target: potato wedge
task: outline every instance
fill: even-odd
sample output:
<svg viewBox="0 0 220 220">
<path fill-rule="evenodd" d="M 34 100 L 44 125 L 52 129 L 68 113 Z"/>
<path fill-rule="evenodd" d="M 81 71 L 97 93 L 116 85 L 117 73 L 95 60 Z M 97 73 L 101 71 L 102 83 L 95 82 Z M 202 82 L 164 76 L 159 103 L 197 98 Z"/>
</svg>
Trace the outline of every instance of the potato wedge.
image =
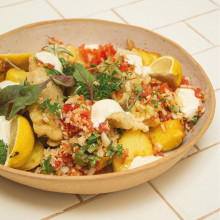
<svg viewBox="0 0 220 220">
<path fill-rule="evenodd" d="M 128 152 L 129 156 L 126 158 L 124 163 L 122 163 L 122 158 L 121 158 L 116 155 L 113 158 L 113 168 L 114 172 L 116 172 L 126 170 L 128 169 L 134 157 L 139 156 L 144 156 L 153 155 L 153 153 L 152 146 L 150 141 L 145 134 L 140 131 L 130 131 L 124 135 L 123 136 L 119 141 L 119 144 L 122 144 L 124 149 L 128 148 Z"/>
<path fill-rule="evenodd" d="M 148 66 L 161 56 L 162 55 L 156 54 L 158 53 L 143 51 L 145 50 L 136 49 L 141 55 L 143 64 L 144 66 Z"/>
<path fill-rule="evenodd" d="M 22 54 L 4 54 L 0 55 L 0 72 L 5 72 L 11 68 L 11 65 L 5 61 L 5 57 L 6 58 L 14 64 L 20 68 L 26 71 L 28 71 L 29 67 L 29 57 L 33 54 L 31 53 L 26 53 Z"/>
<path fill-rule="evenodd" d="M 6 74 L 5 80 L 9 80 L 15 82 L 23 82 L 27 76 L 28 74 L 28 72 L 26 72 L 23 70 L 19 70 L 15 68 L 12 68 L 8 70 Z"/>
<path fill-rule="evenodd" d="M 108 156 L 106 157 L 102 157 L 99 162 L 99 166 L 97 170 L 98 171 L 102 169 L 108 165 L 109 157 Z"/>
<path fill-rule="evenodd" d="M 164 152 L 169 151 L 179 146 L 181 143 L 185 135 L 184 130 L 184 128 L 179 119 L 175 119 L 177 120 L 170 120 L 162 123 L 162 126 L 166 126 L 165 127 L 166 131 L 163 131 L 161 127 L 161 126 L 155 127 L 157 128 L 152 128 L 149 132 L 150 140 L 151 138 L 152 144 L 153 144 L 157 146 L 159 143 L 162 147 L 162 151 Z"/>
<path fill-rule="evenodd" d="M 20 168 L 18 169 L 26 170 L 30 170 L 38 166 L 40 163 L 43 157 L 44 153 L 44 148 L 42 143 L 38 141 L 36 141 L 31 155 L 26 163 Z"/>
</svg>

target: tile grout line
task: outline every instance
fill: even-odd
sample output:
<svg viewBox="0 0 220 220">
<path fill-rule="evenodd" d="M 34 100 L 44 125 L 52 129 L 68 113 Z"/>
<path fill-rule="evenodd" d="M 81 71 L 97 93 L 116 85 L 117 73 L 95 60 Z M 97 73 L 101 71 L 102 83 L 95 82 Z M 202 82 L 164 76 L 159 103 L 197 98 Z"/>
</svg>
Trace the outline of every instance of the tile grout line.
<svg viewBox="0 0 220 220">
<path fill-rule="evenodd" d="M 109 9 L 118 17 L 124 22 L 124 23 L 129 24 L 121 15 L 120 17 L 120 13 L 119 15 L 113 8 Z"/>
<path fill-rule="evenodd" d="M 48 5 L 50 7 L 60 16 L 61 16 L 62 19 L 65 19 L 65 17 L 52 5 L 48 0 L 44 0 Z"/>
<path fill-rule="evenodd" d="M 114 9 L 122 8 L 123 7 L 134 4 L 145 1 L 143 0 L 138 0 L 125 4 L 118 6 L 114 7 Z"/>
<path fill-rule="evenodd" d="M 149 181 L 148 182 L 148 183 L 153 189 L 161 198 L 168 206 L 177 216 L 179 219 L 183 220 L 183 218 L 181 216 L 174 208 L 165 198 L 153 184 Z"/>
<path fill-rule="evenodd" d="M 218 47 L 219 46 L 211 46 L 213 47 L 207 48 L 205 49 L 191 54 L 191 56 L 194 55 L 192 56 L 197 55 L 201 53 L 206 52 L 210 50 Z"/>
<path fill-rule="evenodd" d="M 218 88 L 214 90 L 216 92 L 220 90 L 220 88 Z"/>
<path fill-rule="evenodd" d="M 220 5 L 217 5 L 219 4 L 215 2 L 212 0 L 208 0 L 218 7 L 220 7 Z"/>
<path fill-rule="evenodd" d="M 10 7 L 11 6 L 18 5 L 24 3 L 34 1 L 32 0 L 24 0 L 22 1 L 13 3 L 6 5 L 0 6 L 0 10 L 2 8 Z"/>
<path fill-rule="evenodd" d="M 190 20 L 190 19 L 198 17 L 204 15 L 214 12 L 219 10 L 219 8 L 215 9 L 213 9 L 213 10 L 202 13 L 197 15 L 193 16 L 180 20 L 176 21 L 172 23 L 166 24 L 152 29 L 153 31 L 156 30 L 163 28 L 168 27 L 175 24 L 183 22 L 185 23 L 185 21 Z"/>
<path fill-rule="evenodd" d="M 202 150 L 195 144 L 194 143 L 194 147 L 199 151 Z"/>
<path fill-rule="evenodd" d="M 83 200 L 82 198 L 79 194 L 75 194 L 75 195 L 80 202 L 80 203 L 84 201 Z"/>
<path fill-rule="evenodd" d="M 216 146 L 216 145 L 220 144 L 220 142 L 218 142 L 209 146 L 199 150 L 199 151 L 193 153 L 181 159 L 182 160 L 188 159 L 190 157 L 200 153 L 211 148 Z"/>
<path fill-rule="evenodd" d="M 198 220 L 202 220 L 220 211 L 220 208 L 217 209 L 199 218 L 198 219 Z"/>
<path fill-rule="evenodd" d="M 88 203 L 93 201 L 106 195 L 108 194 L 100 194 L 96 196 L 86 200 L 82 200 L 82 202 L 80 202 L 74 205 L 68 207 L 64 209 L 63 210 L 56 213 L 50 215 L 46 217 L 41 219 L 42 220 L 48 220 L 58 216 L 64 213 L 73 209 L 81 206 Z"/>
<path fill-rule="evenodd" d="M 191 29 L 195 32 L 201 37 L 208 42 L 214 47 L 215 45 L 208 39 L 202 34 L 194 28 L 189 24 L 187 22 L 183 21 L 184 25 L 185 24 Z"/>
</svg>

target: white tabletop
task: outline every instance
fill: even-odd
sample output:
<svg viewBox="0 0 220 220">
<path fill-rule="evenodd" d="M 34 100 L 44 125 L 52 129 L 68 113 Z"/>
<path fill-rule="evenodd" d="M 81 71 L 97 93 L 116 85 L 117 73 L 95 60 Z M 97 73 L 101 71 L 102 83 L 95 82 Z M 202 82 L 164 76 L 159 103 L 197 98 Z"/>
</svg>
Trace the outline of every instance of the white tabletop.
<svg viewBox="0 0 220 220">
<path fill-rule="evenodd" d="M 183 159 L 167 172 L 151 181 L 136 187 L 124 191 L 102 195 L 75 195 L 47 192 L 21 185 L 0 177 L 0 219 L 32 220 L 39 219 L 78 219 L 82 220 L 93 219 L 97 220 L 101 219 L 110 220 L 124 219 L 131 220 L 135 219 L 142 220 L 191 219 L 220 220 L 219 210 L 220 204 L 220 134 L 220 49 L 220 0 L 214 0 L 88 0 L 0 0 L 0 34 L 23 25 L 39 21 L 55 19 L 86 17 L 84 18 L 94 18 L 130 24 L 147 28 L 165 36 L 176 42 L 186 49 L 202 66 L 208 75 L 214 87 L 217 103 L 215 116 L 210 128 Z"/>
</svg>

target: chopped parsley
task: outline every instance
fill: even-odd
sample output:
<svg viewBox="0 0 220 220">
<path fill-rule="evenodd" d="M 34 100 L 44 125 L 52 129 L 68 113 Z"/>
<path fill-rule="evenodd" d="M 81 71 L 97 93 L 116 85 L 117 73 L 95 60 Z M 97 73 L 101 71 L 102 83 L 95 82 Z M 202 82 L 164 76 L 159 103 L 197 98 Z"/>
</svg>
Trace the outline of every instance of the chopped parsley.
<svg viewBox="0 0 220 220">
<path fill-rule="evenodd" d="M 51 166 L 50 162 L 51 156 L 51 155 L 45 160 L 44 161 L 41 167 L 41 172 L 45 174 L 51 174 L 53 171 L 54 170 L 54 166 Z"/>
<path fill-rule="evenodd" d="M 107 155 L 109 156 L 113 156 L 115 154 L 120 157 L 122 157 L 122 152 L 123 148 L 122 144 L 114 145 L 113 142 L 112 140 L 109 146 L 109 150 L 108 148 Z"/>
<path fill-rule="evenodd" d="M 7 157 L 8 146 L 1 138 L 0 143 L 0 164 L 4 165 Z"/>
<path fill-rule="evenodd" d="M 159 108 L 158 107 L 159 102 L 157 100 L 153 99 L 152 98 L 151 103 L 153 103 L 155 108 Z"/>
<path fill-rule="evenodd" d="M 59 117 L 60 117 L 60 113 L 61 115 L 60 111 L 62 108 L 61 104 L 60 106 L 58 102 L 56 102 L 52 104 L 50 103 L 51 101 L 51 99 L 46 99 L 44 102 L 38 105 L 38 109 L 44 112 L 46 110 L 47 110 L 53 114 L 54 114 Z"/>
</svg>

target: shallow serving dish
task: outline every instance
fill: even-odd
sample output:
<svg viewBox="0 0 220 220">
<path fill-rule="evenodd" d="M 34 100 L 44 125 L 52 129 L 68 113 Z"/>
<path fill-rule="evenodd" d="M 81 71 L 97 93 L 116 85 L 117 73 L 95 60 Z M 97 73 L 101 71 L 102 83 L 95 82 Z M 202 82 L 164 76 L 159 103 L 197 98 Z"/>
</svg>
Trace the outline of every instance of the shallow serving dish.
<svg viewBox="0 0 220 220">
<path fill-rule="evenodd" d="M 10 168 L 0 165 L 0 175 L 16 182 L 40 189 L 50 191 L 68 193 L 87 194 L 106 193 L 126 189 L 138 185 L 154 178 L 167 170 L 180 160 L 193 145 L 204 133 L 207 129 L 212 121 L 215 109 L 215 98 L 213 88 L 206 74 L 199 64 L 182 48 L 173 42 L 155 33 L 145 29 L 133 26 L 97 20 L 79 19 L 72 19 L 68 20 L 62 20 L 41 22 L 25 26 L 12 31 L 0 36 L 0 54 L 13 53 L 34 52 L 39 50 L 47 41 L 46 35 L 53 36 L 61 40 L 65 43 L 70 43 L 77 47 L 84 43 L 88 44 L 97 43 L 102 44 L 112 42 L 115 48 L 125 48 L 127 38 L 134 40 L 137 47 L 145 50 L 159 53 L 162 55 L 170 55 L 176 58 L 182 66 L 183 74 L 191 78 L 192 84 L 202 89 L 207 96 L 206 100 L 204 104 L 205 112 L 196 125 L 194 131 L 188 134 L 179 148 L 164 158 L 149 164 L 133 169 L 127 171 L 91 176 L 77 176 L 69 177 L 53 176 L 33 173 Z"/>
</svg>

